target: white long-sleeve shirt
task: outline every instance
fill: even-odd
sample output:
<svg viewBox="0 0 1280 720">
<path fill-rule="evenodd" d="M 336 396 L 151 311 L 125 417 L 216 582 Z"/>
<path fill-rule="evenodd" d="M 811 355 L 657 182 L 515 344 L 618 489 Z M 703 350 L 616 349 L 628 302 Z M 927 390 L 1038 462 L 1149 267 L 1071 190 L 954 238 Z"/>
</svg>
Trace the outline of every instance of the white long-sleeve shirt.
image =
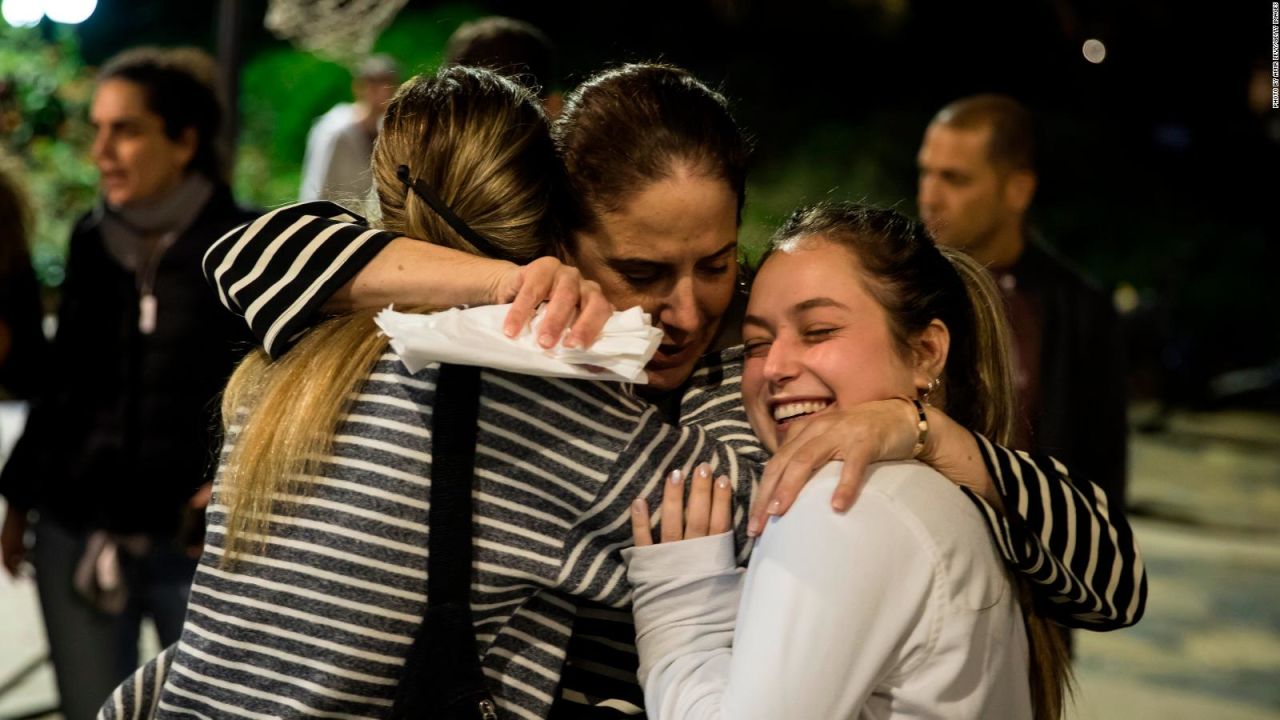
<svg viewBox="0 0 1280 720">
<path fill-rule="evenodd" d="M 838 515 L 828 504 L 840 474 L 840 463 L 829 464 L 809 483 L 787 515 L 770 522 L 745 572 L 736 568 L 730 534 L 628 550 L 641 673 L 650 718 L 657 720 L 819 718 L 1030 718 L 1027 639 L 1014 589 L 978 509 L 950 481 L 921 463 L 901 462 L 874 466 L 863 492 L 851 511 Z"/>
<path fill-rule="evenodd" d="M 316 200 L 340 200 L 352 202 L 363 202 L 373 186 L 370 166 L 374 137 L 356 121 L 356 105 L 346 103 L 335 106 L 315 121 L 308 134 L 304 157 L 299 199 L 304 202 Z"/>
</svg>

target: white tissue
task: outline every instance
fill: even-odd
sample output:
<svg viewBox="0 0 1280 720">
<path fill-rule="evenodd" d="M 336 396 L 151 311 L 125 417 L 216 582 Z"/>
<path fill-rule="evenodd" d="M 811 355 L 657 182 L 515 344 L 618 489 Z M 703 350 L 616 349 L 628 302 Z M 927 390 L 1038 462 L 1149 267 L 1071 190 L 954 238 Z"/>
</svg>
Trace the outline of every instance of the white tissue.
<svg viewBox="0 0 1280 720">
<path fill-rule="evenodd" d="M 638 307 L 614 312 L 594 344 L 589 349 L 567 349 L 558 344 L 550 349 L 543 349 L 536 343 L 537 329 L 542 321 L 544 309 L 540 307 L 530 325 L 514 338 L 507 338 L 501 329 L 509 308 L 510 304 L 451 309 L 430 314 L 399 313 L 389 308 L 378 314 L 375 320 L 408 370 L 415 373 L 432 362 L 478 366 L 517 373 L 551 377 L 579 378 L 647 384 L 644 368 L 655 352 L 662 338 L 662 331 L 651 326 L 649 316 Z"/>
</svg>

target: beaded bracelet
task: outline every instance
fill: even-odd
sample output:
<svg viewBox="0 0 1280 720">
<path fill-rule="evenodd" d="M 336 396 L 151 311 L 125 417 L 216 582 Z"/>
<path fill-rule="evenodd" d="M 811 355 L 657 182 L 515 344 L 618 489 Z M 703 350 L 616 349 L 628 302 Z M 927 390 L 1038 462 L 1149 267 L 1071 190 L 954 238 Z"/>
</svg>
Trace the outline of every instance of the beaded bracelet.
<svg viewBox="0 0 1280 720">
<path fill-rule="evenodd" d="M 899 398 L 913 405 L 916 411 L 918 417 L 917 428 L 918 433 L 916 441 L 912 449 L 911 457 L 915 458 L 919 456 L 923 450 L 928 439 L 929 427 L 925 410 L 923 405 L 918 399 L 899 396 Z"/>
</svg>

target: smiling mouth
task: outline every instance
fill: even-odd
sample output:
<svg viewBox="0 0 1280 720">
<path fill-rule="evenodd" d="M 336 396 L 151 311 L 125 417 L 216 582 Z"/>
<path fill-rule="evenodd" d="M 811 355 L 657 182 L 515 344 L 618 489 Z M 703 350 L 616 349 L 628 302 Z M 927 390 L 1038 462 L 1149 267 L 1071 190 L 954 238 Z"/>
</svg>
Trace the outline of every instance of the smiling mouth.
<svg viewBox="0 0 1280 720">
<path fill-rule="evenodd" d="M 773 406 L 772 412 L 774 420 L 779 424 L 788 422 L 820 412 L 829 407 L 832 403 L 826 400 L 812 400 L 810 401 L 787 402 Z"/>
</svg>

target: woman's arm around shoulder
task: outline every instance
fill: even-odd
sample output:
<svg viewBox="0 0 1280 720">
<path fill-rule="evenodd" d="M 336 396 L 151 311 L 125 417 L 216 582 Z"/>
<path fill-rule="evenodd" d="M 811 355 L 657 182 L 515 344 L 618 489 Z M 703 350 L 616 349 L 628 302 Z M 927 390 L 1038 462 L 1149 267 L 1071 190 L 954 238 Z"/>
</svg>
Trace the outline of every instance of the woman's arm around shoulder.
<svg viewBox="0 0 1280 720">
<path fill-rule="evenodd" d="M 586 346 L 595 340 L 613 310 L 596 283 L 583 279 L 580 272 L 552 257 L 541 257 L 521 266 L 370 228 L 362 218 L 331 202 L 317 201 L 282 207 L 231 231 L 211 245 L 203 258 L 203 271 L 225 307 L 242 317 L 271 357 L 279 357 L 326 314 L 397 305 L 403 307 L 438 307 L 512 303 L 502 328 L 511 337 L 529 322 L 540 302 L 547 301 L 539 342 L 546 348 L 563 341 L 567 348 Z"/>
<path fill-rule="evenodd" d="M 1145 570 L 1135 537 L 1123 514 L 1112 509 L 1105 493 L 1093 483 L 1071 475 L 1066 467 L 1052 458 L 1011 451 L 963 427 L 939 409 L 927 407 L 927 441 L 918 457 L 965 491 L 982 512 L 1004 559 L 1013 569 L 1028 576 L 1040 612 L 1063 625 L 1094 630 L 1110 630 L 1136 624 L 1144 611 L 1147 589 Z M 839 510 L 853 504 L 871 462 L 908 458 L 918 434 L 915 410 L 903 412 L 910 405 L 897 399 L 871 402 L 844 411 L 827 413 L 799 424 L 766 468 L 751 519 L 753 529 L 761 527 L 766 516 L 782 514 L 815 469 L 832 460 L 844 460 L 843 478 L 831 501 Z"/>
<path fill-rule="evenodd" d="M 332 202 L 316 201 L 284 206 L 236 228 L 215 241 L 206 252 L 202 262 L 204 274 L 227 309 L 243 317 L 256 337 L 271 356 L 279 357 L 302 332 L 318 322 L 319 311 L 397 236 L 369 228 L 365 219 Z"/>
<path fill-rule="evenodd" d="M 1123 513 L 1111 508 L 1109 498 L 1101 488 L 1086 479 L 1073 477 L 1066 466 L 1049 456 L 1007 449 L 976 434 L 971 434 L 987 472 L 998 490 L 1005 513 L 996 512 L 976 491 L 967 493 L 983 512 L 1005 561 L 1032 580 L 1031 586 L 1038 609 L 1048 617 L 1065 626 L 1098 631 L 1116 630 L 1136 624 L 1143 616 L 1148 589 L 1144 562 L 1135 536 Z"/>
</svg>

